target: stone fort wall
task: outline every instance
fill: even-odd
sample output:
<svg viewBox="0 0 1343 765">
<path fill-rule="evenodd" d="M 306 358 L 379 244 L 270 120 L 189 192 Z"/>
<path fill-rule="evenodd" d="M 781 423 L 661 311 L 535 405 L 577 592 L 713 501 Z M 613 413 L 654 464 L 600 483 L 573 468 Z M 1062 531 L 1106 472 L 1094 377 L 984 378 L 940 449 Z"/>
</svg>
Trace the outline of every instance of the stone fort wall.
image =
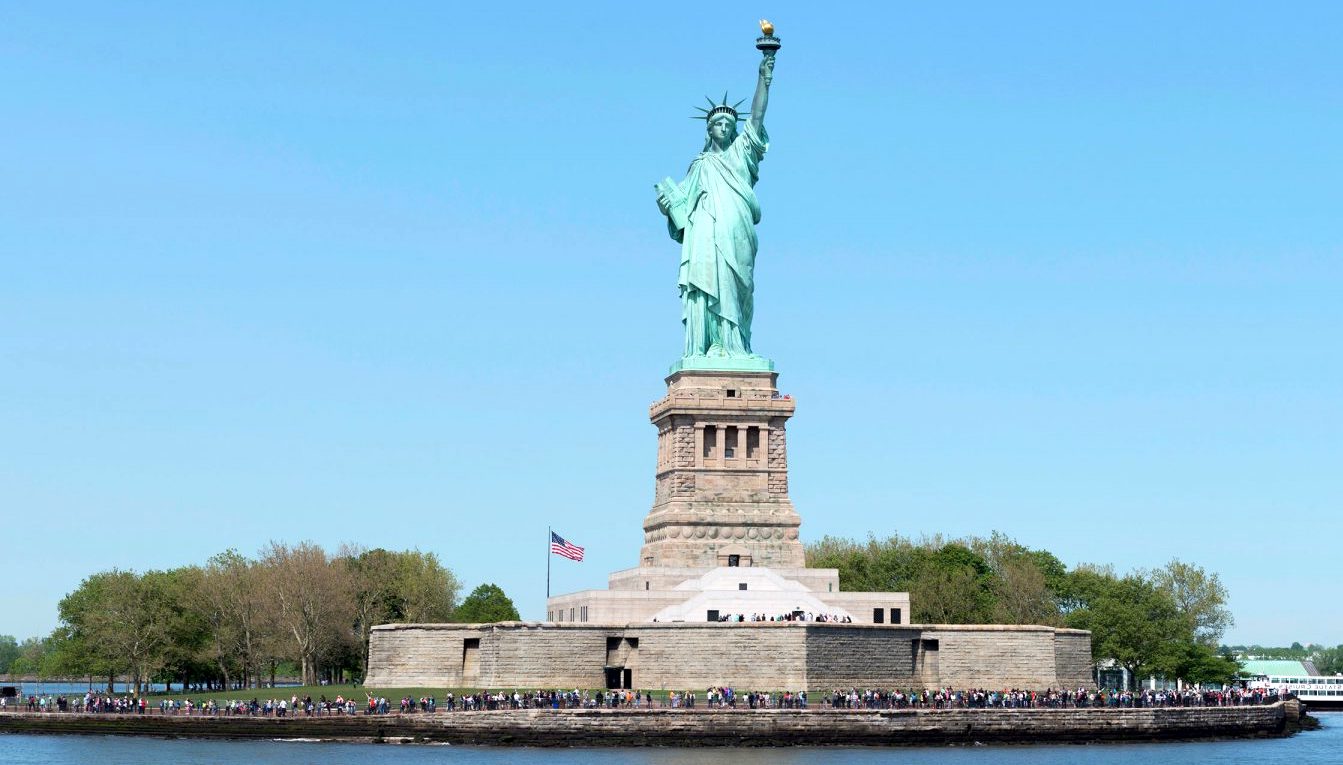
<svg viewBox="0 0 1343 765">
<path fill-rule="evenodd" d="M 647 624 L 631 625 L 624 631 L 639 640 L 639 652 L 633 663 L 632 686 L 656 689 L 697 689 L 726 685 L 736 688 L 755 688 L 800 689 L 806 687 L 806 629 L 788 629 L 787 623 L 733 624 L 703 623 Z"/>
<path fill-rule="evenodd" d="M 1090 685 L 1090 633 L 1039 626 L 963 625 L 869 625 L 809 623 L 648 623 L 616 625 L 509 622 L 479 625 L 381 625 L 371 634 L 368 687 L 598 688 L 607 686 L 607 667 L 630 671 L 630 686 L 645 689 L 696 689 L 724 684 L 739 688 L 827 690 L 844 687 L 936 687 L 1033 688 Z"/>
<path fill-rule="evenodd" d="M 1055 643 L 1055 665 L 1058 669 L 1060 685 L 1071 688 L 1092 686 L 1094 681 L 1091 671 L 1092 663 L 1091 638 L 1090 632 L 1078 630 L 1070 630 L 1056 634 Z"/>
</svg>

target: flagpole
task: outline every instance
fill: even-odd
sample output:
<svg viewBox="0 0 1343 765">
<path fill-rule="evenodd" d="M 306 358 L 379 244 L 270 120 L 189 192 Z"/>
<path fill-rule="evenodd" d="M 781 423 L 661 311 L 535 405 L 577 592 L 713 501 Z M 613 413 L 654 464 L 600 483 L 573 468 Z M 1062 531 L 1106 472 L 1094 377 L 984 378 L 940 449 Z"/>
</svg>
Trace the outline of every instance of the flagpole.
<svg viewBox="0 0 1343 765">
<path fill-rule="evenodd" d="M 548 611 L 548 602 L 550 595 L 550 579 L 551 555 L 550 548 L 553 532 L 549 526 L 548 528 L 546 548 L 547 552 L 547 568 L 546 587 L 547 609 Z M 547 613 L 547 617 L 549 618 L 549 613 Z"/>
</svg>

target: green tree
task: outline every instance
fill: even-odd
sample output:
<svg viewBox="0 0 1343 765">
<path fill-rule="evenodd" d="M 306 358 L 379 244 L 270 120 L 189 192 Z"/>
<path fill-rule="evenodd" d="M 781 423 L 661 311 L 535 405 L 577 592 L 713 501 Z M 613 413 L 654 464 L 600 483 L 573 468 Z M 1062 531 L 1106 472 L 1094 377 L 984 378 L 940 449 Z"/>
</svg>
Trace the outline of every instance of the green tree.
<svg viewBox="0 0 1343 765">
<path fill-rule="evenodd" d="M 1135 679 L 1142 678 L 1166 667 L 1167 650 L 1182 637 L 1182 622 L 1170 596 L 1138 574 L 1130 574 L 1113 583 L 1091 607 L 1089 618 L 1093 650 L 1105 658 L 1112 659 Z"/>
<path fill-rule="evenodd" d="M 910 557 L 916 566 L 906 581 L 911 601 L 912 619 L 919 622 L 934 623 L 987 623 L 994 607 L 993 573 L 985 558 L 958 541 L 935 546 L 937 541 L 925 542 L 924 554 Z"/>
<path fill-rule="evenodd" d="M 1057 625 L 1062 624 L 1057 595 L 1050 587 L 1048 576 L 1034 557 L 1024 555 L 1004 560 L 997 568 L 993 586 L 994 602 L 991 621 L 995 623 Z"/>
<path fill-rule="evenodd" d="M 1163 568 L 1152 572 L 1152 580 L 1157 587 L 1169 594 L 1182 616 L 1193 639 L 1209 647 L 1215 647 L 1226 630 L 1234 624 L 1234 619 L 1225 604 L 1228 598 L 1227 591 L 1216 573 L 1209 573 L 1199 566 L 1182 562 L 1177 559 L 1171 561 Z"/>
<path fill-rule="evenodd" d="M 1300 660 L 1309 658 L 1307 651 L 1298 643 L 1294 643 L 1292 647 L 1277 647 L 1251 646 L 1241 652 L 1248 656 L 1263 659 Z"/>
<path fill-rule="evenodd" d="M 1165 663 L 1160 669 L 1167 677 L 1177 677 L 1191 683 L 1207 685 L 1217 685 L 1230 684 L 1236 680 L 1240 671 L 1240 663 L 1228 652 L 1219 652 L 1200 641 L 1180 641 L 1171 644 L 1165 658 Z"/>
<path fill-rule="evenodd" d="M 1319 648 L 1312 654 L 1312 660 L 1320 674 L 1331 675 L 1343 673 L 1343 644 L 1333 648 Z"/>
<path fill-rule="evenodd" d="M 442 622 L 448 620 L 457 603 L 460 585 L 453 572 L 443 566 L 435 554 L 412 550 L 399 553 L 396 584 L 400 602 L 400 608 L 397 620 L 410 623 Z"/>
<path fill-rule="evenodd" d="M 910 594 L 913 621 L 935 623 L 991 623 L 1064 625 L 1091 630 L 1094 659 L 1112 660 L 1127 668 L 1135 679 L 1153 672 L 1197 682 L 1222 682 L 1233 670 L 1226 657 L 1215 652 L 1216 641 L 1232 623 L 1225 588 L 1216 574 L 1176 560 L 1159 570 L 1118 576 L 1110 566 L 1081 565 L 1071 571 L 1050 551 L 1031 549 L 996 531 L 991 536 L 949 541 L 936 536 L 914 541 L 895 535 L 882 540 L 870 535 L 866 543 L 828 536 L 806 548 L 808 566 L 837 569 L 845 590 L 906 591 Z M 1297 647 L 1295 653 L 1326 655 L 1320 650 Z"/>
<path fill-rule="evenodd" d="M 338 554 L 349 571 L 353 583 L 355 618 L 359 641 L 355 665 L 364 672 L 371 630 L 374 624 L 444 622 L 451 618 L 460 586 L 455 576 L 440 563 L 436 555 L 419 551 L 393 552 L 382 549 L 367 550 L 346 546 Z"/>
<path fill-rule="evenodd" d="M 1066 567 L 1057 557 L 1047 551 L 1030 549 L 995 531 L 988 539 L 972 538 L 969 542 L 971 548 L 985 560 L 992 572 L 990 581 L 992 612 L 989 619 L 992 623 L 1057 625 L 1061 623 L 1060 605 L 1062 586 L 1067 573 Z"/>
<path fill-rule="evenodd" d="M 80 668 L 82 674 L 106 674 L 110 684 L 117 674 L 129 674 L 138 692 L 165 664 L 173 613 L 165 580 L 161 572 L 143 577 L 132 572 L 114 569 L 87 577 L 77 590 L 64 598 L 57 607 L 63 625 L 58 630 L 62 642 L 60 663 L 67 668 Z"/>
<path fill-rule="evenodd" d="M 288 648 L 288 655 L 299 662 L 303 684 L 311 685 L 318 683 L 323 661 L 343 652 L 355 638 L 353 627 L 355 623 L 354 590 L 348 568 L 343 564 L 332 560 L 320 546 L 307 542 L 292 546 L 273 541 L 262 552 L 260 561 L 261 579 L 269 600 L 267 615 L 270 627 Z"/>
<path fill-rule="evenodd" d="M 52 647 L 48 639 L 34 637 L 26 639 L 17 646 L 18 654 L 11 662 L 9 670 L 16 677 L 29 677 L 46 678 L 56 676 L 51 659 Z"/>
<path fill-rule="evenodd" d="M 175 680 L 185 685 L 191 681 L 214 677 L 207 650 L 210 636 L 208 621 L 195 605 L 200 601 L 204 574 L 199 567 L 189 566 L 163 572 L 151 571 L 144 574 L 145 586 L 155 587 L 163 595 L 166 642 L 163 650 L 160 673 L 156 679 L 162 679 L 170 685 Z"/>
<path fill-rule="evenodd" d="M 0 635 L 0 675 L 4 675 L 9 673 L 11 664 L 21 655 L 18 642 L 14 636 L 8 635 Z"/>
<path fill-rule="evenodd" d="M 192 605 L 205 623 L 207 634 L 205 652 L 228 687 L 237 679 L 245 688 L 260 684 L 268 646 L 278 641 L 265 630 L 269 623 L 264 616 L 270 611 L 258 564 L 232 548 L 210 558 L 202 570 L 198 598 Z"/>
<path fill-rule="evenodd" d="M 1184 649 L 1193 639 L 1185 629 L 1185 622 L 1170 595 L 1141 574 L 1133 574 L 1117 579 L 1095 570 L 1084 570 L 1076 579 L 1072 593 L 1078 604 L 1067 616 L 1067 626 L 1091 630 L 1093 658 L 1099 661 L 1109 659 L 1128 670 L 1130 677 L 1136 681 L 1155 673 L 1168 673 L 1176 677 Z"/>
<path fill-rule="evenodd" d="M 915 542 L 897 535 L 882 539 L 871 536 L 865 544 L 829 536 L 807 547 L 808 566 L 838 569 L 841 585 L 846 590 L 909 591 L 914 621 L 939 623 L 1018 623 L 1057 624 L 1061 621 L 1059 592 L 1067 574 L 1066 567 L 1048 551 L 1032 550 L 997 532 L 990 537 L 948 541 L 936 535 Z"/>
<path fill-rule="evenodd" d="M 850 590 L 880 591 L 873 570 L 875 561 L 872 548 L 876 545 L 875 540 L 870 540 L 866 547 L 847 539 L 826 536 L 806 547 L 806 566 L 813 568 L 830 568 L 837 569 L 842 589 Z"/>
<path fill-rule="evenodd" d="M 62 623 L 56 627 L 45 640 L 46 646 L 44 665 L 53 677 L 65 677 L 112 678 L 117 672 L 104 664 L 84 643 L 81 635 L 70 625 Z"/>
<path fill-rule="evenodd" d="M 1045 578 L 1046 586 L 1059 598 L 1066 584 L 1068 570 L 1064 563 L 1049 551 L 1043 550 L 1028 550 L 1023 557 L 1029 558 Z"/>
<path fill-rule="evenodd" d="M 117 657 L 111 657 L 107 652 L 99 650 L 90 633 L 93 626 L 85 623 L 85 615 L 98 609 L 105 576 L 95 575 L 84 579 L 78 588 L 65 596 L 58 604 L 59 623 L 50 636 L 55 657 L 54 662 L 62 675 L 71 676 L 106 677 L 110 689 L 116 675 L 124 669 Z"/>
<path fill-rule="evenodd" d="M 1059 591 L 1060 608 L 1065 617 L 1065 623 L 1072 626 L 1086 609 L 1109 589 L 1117 578 L 1112 567 L 1084 564 L 1078 566 L 1068 573 Z"/>
<path fill-rule="evenodd" d="M 479 585 L 472 591 L 455 610 L 452 615 L 452 621 L 459 623 L 481 623 L 501 621 L 515 621 L 520 619 L 520 615 L 513 603 L 497 585 L 490 583 Z"/>
<path fill-rule="evenodd" d="M 920 623 L 951 624 L 983 623 L 987 621 L 983 612 L 983 594 L 980 581 L 970 568 L 930 568 L 917 575 L 909 587 L 913 620 Z"/>
<path fill-rule="evenodd" d="M 394 554 L 381 548 L 370 550 L 345 546 L 339 554 L 353 581 L 353 602 L 355 625 L 360 646 L 357 666 L 365 673 L 372 626 L 397 621 L 395 617 L 401 610 L 401 602 L 396 590 L 397 561 Z"/>
<path fill-rule="evenodd" d="M 865 544 L 842 538 L 826 537 L 806 548 L 806 559 L 809 567 L 838 569 L 842 589 L 854 591 L 908 591 L 917 575 L 929 565 L 929 558 L 945 544 L 940 537 L 926 538 L 917 543 L 898 535 L 893 535 L 883 540 L 870 535 Z"/>
</svg>

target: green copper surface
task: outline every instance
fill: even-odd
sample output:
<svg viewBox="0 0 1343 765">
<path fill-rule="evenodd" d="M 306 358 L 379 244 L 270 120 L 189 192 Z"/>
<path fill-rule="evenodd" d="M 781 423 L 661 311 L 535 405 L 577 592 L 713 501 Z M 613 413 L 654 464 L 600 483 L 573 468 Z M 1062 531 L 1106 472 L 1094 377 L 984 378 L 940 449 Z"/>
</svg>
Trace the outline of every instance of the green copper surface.
<svg viewBox="0 0 1343 765">
<path fill-rule="evenodd" d="M 726 357 L 691 356 L 683 357 L 672 364 L 668 370 L 669 374 L 687 370 L 724 371 L 774 371 L 774 365 L 771 360 L 760 356 L 742 357 Z"/>
<path fill-rule="evenodd" d="M 773 363 L 751 352 L 754 280 L 753 273 L 758 244 L 755 229 L 762 215 L 754 191 L 759 165 L 769 147 L 764 122 L 776 51 L 764 49 L 749 118 L 738 132 L 739 116 L 724 96 L 722 105 L 711 103 L 706 120 L 707 135 L 703 149 L 692 161 L 686 176 L 679 184 L 668 178 L 656 185 L 659 209 L 667 219 L 668 234 L 682 246 L 677 284 L 681 295 L 685 342 L 682 359 L 671 367 L 673 372 L 683 369 L 750 371 L 772 371 Z"/>
</svg>

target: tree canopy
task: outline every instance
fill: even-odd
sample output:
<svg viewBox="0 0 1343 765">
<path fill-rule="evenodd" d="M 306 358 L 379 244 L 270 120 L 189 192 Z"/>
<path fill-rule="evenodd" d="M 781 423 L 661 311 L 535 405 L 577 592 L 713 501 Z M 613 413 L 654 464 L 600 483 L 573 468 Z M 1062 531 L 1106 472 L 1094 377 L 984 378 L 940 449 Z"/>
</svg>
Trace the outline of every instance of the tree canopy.
<svg viewBox="0 0 1343 765">
<path fill-rule="evenodd" d="M 514 621 L 520 619 L 519 613 L 513 603 L 500 587 L 490 582 L 479 586 L 468 595 L 454 612 L 452 621 L 460 623 L 479 623 L 501 621 Z"/>
<path fill-rule="evenodd" d="M 1097 662 L 1111 661 L 1127 669 L 1135 679 L 1154 674 L 1196 682 L 1215 683 L 1235 679 L 1239 666 L 1229 652 L 1216 650 L 1217 642 L 1233 621 L 1226 604 L 1228 595 L 1217 574 L 1175 559 L 1161 569 L 1118 575 L 1108 566 L 1082 565 L 1070 570 L 1050 551 L 1030 548 L 996 532 L 991 537 L 950 540 L 937 536 L 914 541 L 897 535 L 861 542 L 827 537 L 807 547 L 808 566 L 838 569 L 843 590 L 908 591 L 911 599 L 911 621 L 922 623 L 997 623 L 1063 626 L 1091 630 L 1093 657 Z"/>
<path fill-rule="evenodd" d="M 9 635 L 0 635 L 0 674 L 8 674 L 14 661 L 20 657 L 21 653 L 17 639 L 13 636 Z"/>
<path fill-rule="evenodd" d="M 272 541 L 253 559 L 230 549 L 210 558 L 204 565 L 140 573 L 115 569 L 90 575 L 59 603 L 60 624 L 48 638 L 18 644 L 0 637 L 0 671 L 33 676 L 129 677 L 138 688 L 152 681 L 207 682 L 246 687 L 261 683 L 265 674 L 290 666 L 307 684 L 365 671 L 368 633 L 375 623 L 447 620 L 455 607 L 459 584 L 433 554 L 416 550 L 397 552 L 346 547 L 332 554 L 309 542 L 292 545 Z"/>
<path fill-rule="evenodd" d="M 1032 623 L 1058 626 L 1062 621 L 1058 600 L 1066 568 L 1048 551 L 1028 549 L 999 533 L 985 539 L 947 540 L 939 536 L 915 541 L 897 535 L 882 539 L 871 537 L 864 543 L 829 536 L 807 547 L 807 566 L 838 569 L 843 590 L 910 592 L 913 621 L 924 623 Z"/>
</svg>

